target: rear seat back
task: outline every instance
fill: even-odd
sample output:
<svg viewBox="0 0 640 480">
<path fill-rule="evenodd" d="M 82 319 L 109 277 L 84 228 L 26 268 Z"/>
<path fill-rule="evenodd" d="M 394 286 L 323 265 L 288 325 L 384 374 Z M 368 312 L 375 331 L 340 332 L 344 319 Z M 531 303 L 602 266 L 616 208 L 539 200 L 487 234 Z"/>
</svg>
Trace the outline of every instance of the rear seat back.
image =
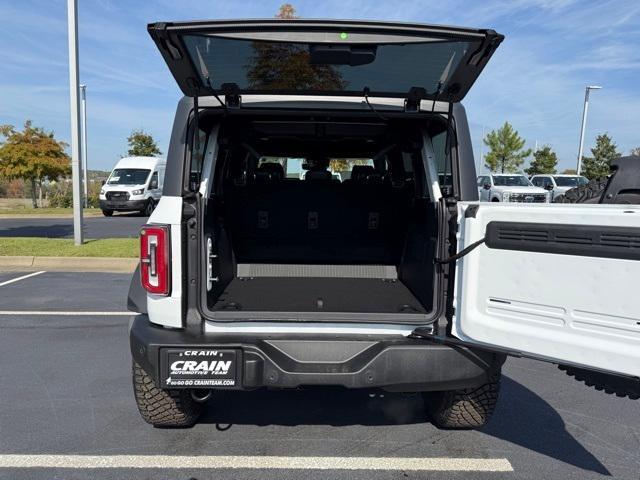
<svg viewBox="0 0 640 480">
<path fill-rule="evenodd" d="M 367 166 L 355 166 L 351 181 L 343 184 L 332 181 L 305 181 L 285 179 L 282 165 L 264 163 L 256 172 L 254 185 L 232 185 L 228 201 L 229 222 L 235 254 L 239 262 L 304 263 L 326 263 L 341 264 L 356 263 L 391 264 L 399 262 L 402 245 L 398 243 L 396 230 L 398 226 L 394 219 L 394 209 L 397 205 L 392 199 L 392 191 L 390 183 L 384 181 L 384 175 Z"/>
</svg>

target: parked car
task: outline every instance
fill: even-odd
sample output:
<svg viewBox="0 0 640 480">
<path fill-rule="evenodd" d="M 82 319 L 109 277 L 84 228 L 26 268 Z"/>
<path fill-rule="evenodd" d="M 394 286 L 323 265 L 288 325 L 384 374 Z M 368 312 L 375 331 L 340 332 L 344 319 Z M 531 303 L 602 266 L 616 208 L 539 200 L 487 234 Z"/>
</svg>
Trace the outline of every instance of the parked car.
<svg viewBox="0 0 640 480">
<path fill-rule="evenodd" d="M 637 244 L 614 239 L 640 237 L 640 207 L 609 205 L 605 216 L 597 205 L 479 204 L 468 121 L 461 102 L 504 37 L 491 30 L 380 22 L 265 19 L 152 24 L 147 28 L 185 96 L 178 105 L 171 137 L 163 197 L 141 233 L 140 265 L 131 282 L 128 306 L 137 313 L 130 325 L 134 396 L 143 419 L 156 426 L 192 426 L 217 390 L 294 389 L 317 385 L 423 393 L 433 423 L 444 428 L 476 428 L 486 423 L 497 403 L 502 365 L 508 353 L 630 377 L 640 377 L 640 339 L 635 325 L 640 319 L 635 298 L 640 270 Z M 326 168 L 333 159 L 365 159 L 371 164 L 352 166 L 348 181 L 335 182 Z M 268 159 L 303 159 L 315 167 L 303 180 L 285 175 L 283 162 Z"/>
<path fill-rule="evenodd" d="M 551 197 L 551 201 L 555 201 L 557 197 L 564 194 L 570 189 L 587 184 L 588 180 L 586 177 L 578 175 L 557 174 L 555 175 L 535 175 L 530 178 L 531 183 L 536 186 L 544 189 L 550 192 Z"/>
<path fill-rule="evenodd" d="M 477 182 L 480 201 L 522 203 L 548 203 L 551 195 L 544 189 L 533 185 L 525 175 L 521 174 L 488 174 L 477 176 Z"/>
<path fill-rule="evenodd" d="M 119 160 L 100 191 L 99 198 L 99 205 L 104 216 L 112 216 L 115 211 L 137 211 L 148 216 L 152 213 L 157 203 L 161 198 L 167 160 L 155 157 L 126 157 Z"/>
</svg>

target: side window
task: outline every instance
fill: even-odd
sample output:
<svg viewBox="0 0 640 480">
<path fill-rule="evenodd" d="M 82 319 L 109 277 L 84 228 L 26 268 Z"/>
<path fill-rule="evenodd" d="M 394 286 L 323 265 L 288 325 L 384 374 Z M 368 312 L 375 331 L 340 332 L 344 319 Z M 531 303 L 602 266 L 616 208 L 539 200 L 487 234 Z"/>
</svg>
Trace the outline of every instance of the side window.
<svg viewBox="0 0 640 480">
<path fill-rule="evenodd" d="M 162 168 L 158 169 L 159 188 L 162 188 L 164 183 L 165 169 L 165 167 L 160 167 Z"/>
<path fill-rule="evenodd" d="M 446 151 L 446 146 L 447 132 L 445 130 L 431 137 L 435 158 L 435 160 L 438 176 L 440 187 L 449 186 L 453 185 L 452 171 L 450 163 L 450 159 Z"/>
<path fill-rule="evenodd" d="M 477 176 L 477 186 L 480 187 L 483 185 L 483 177 L 479 176 L 478 178 Z"/>
<path fill-rule="evenodd" d="M 544 188 L 551 184 L 551 181 L 549 177 L 536 177 L 532 183 L 536 186 Z"/>
<path fill-rule="evenodd" d="M 205 153 L 207 148 L 208 138 L 209 137 L 208 133 L 201 129 L 198 131 L 199 139 L 199 144 L 197 150 L 194 142 L 190 173 L 200 175 L 202 169 L 204 158 Z"/>
<path fill-rule="evenodd" d="M 535 186 L 541 187 L 542 185 L 542 178 L 540 177 L 534 177 L 531 179 L 531 183 Z"/>
<path fill-rule="evenodd" d="M 152 174 L 149 184 L 149 190 L 154 190 L 159 188 L 158 172 L 157 171 Z"/>
</svg>

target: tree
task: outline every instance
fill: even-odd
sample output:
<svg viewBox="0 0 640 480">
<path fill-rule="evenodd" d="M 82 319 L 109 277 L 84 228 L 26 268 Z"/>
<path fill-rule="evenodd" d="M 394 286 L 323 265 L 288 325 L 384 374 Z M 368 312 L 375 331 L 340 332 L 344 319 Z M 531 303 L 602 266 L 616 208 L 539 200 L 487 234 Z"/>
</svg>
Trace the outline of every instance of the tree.
<svg viewBox="0 0 640 480">
<path fill-rule="evenodd" d="M 300 44 L 271 42 L 252 42 L 253 54 L 249 59 L 247 67 L 247 78 L 249 82 L 249 88 L 257 90 L 283 90 L 287 91 L 306 90 L 314 90 L 337 91 L 344 90 L 347 84 L 339 70 L 334 65 L 320 64 L 312 64 L 308 47 Z M 275 17 L 279 19 L 289 19 L 298 18 L 295 14 L 295 8 L 290 4 L 286 3 L 280 6 L 279 12 Z"/>
<path fill-rule="evenodd" d="M 23 179 L 29 182 L 31 186 L 31 195 L 33 207 L 38 208 L 38 203 L 36 195 L 36 184 L 38 188 L 38 197 L 42 206 L 42 182 L 46 179 L 54 179 L 70 173 L 70 158 L 65 152 L 66 144 L 55 139 L 53 132 L 47 132 L 39 127 L 33 127 L 31 121 L 27 120 L 22 131 L 16 131 L 12 125 L 6 125 L 0 126 L 0 133 L 5 139 L 0 148 L 0 176 L 10 179 Z"/>
<path fill-rule="evenodd" d="M 640 147 L 636 147 L 632 149 L 631 148 L 630 155 L 635 156 L 640 156 Z"/>
<path fill-rule="evenodd" d="M 154 156 L 161 155 L 162 153 L 156 143 L 151 134 L 147 134 L 141 129 L 139 130 L 133 130 L 127 140 L 129 146 L 128 155 L 131 156 Z"/>
<path fill-rule="evenodd" d="M 582 172 L 587 178 L 592 179 L 609 176 L 610 172 L 610 167 L 611 161 L 621 155 L 617 151 L 617 145 L 614 143 L 609 135 L 605 133 L 596 137 L 596 145 L 591 150 L 593 157 L 583 157 L 583 167 Z"/>
<path fill-rule="evenodd" d="M 564 170 L 563 170 L 562 174 L 572 175 L 576 175 L 577 174 L 577 170 L 572 168 L 568 168 Z"/>
<path fill-rule="evenodd" d="M 280 6 L 278 14 L 275 17 L 279 19 L 294 19 L 298 18 L 296 15 L 296 11 L 294 6 L 289 3 L 285 3 Z"/>
<path fill-rule="evenodd" d="M 350 171 L 354 165 L 368 165 L 370 161 L 369 159 L 354 159 L 340 158 L 330 159 L 330 169 L 335 172 L 339 172 Z"/>
<path fill-rule="evenodd" d="M 556 153 L 552 150 L 550 146 L 544 146 L 543 148 L 534 152 L 533 155 L 534 159 L 531 163 L 529 168 L 524 170 L 528 175 L 545 174 L 553 174 L 557 173 L 557 169 L 556 169 L 558 161 Z"/>
<path fill-rule="evenodd" d="M 523 150 L 525 142 L 513 128 L 509 122 L 505 122 L 503 126 L 497 130 L 493 130 L 487 135 L 483 141 L 490 149 L 489 153 L 485 157 L 486 166 L 493 172 L 500 171 L 502 174 L 506 172 L 511 173 L 516 172 L 523 163 L 525 158 L 531 154 L 531 149 Z"/>
</svg>

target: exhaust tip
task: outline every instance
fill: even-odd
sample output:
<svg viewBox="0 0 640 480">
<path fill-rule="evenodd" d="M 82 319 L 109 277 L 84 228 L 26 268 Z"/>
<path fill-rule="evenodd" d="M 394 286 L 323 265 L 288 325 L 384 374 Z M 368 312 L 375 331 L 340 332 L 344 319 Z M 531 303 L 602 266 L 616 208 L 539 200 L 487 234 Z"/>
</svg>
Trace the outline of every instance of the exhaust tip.
<svg viewBox="0 0 640 480">
<path fill-rule="evenodd" d="M 196 402 L 200 403 L 204 403 L 208 401 L 211 397 L 213 392 L 210 390 L 191 390 L 190 393 L 192 399 Z"/>
</svg>

